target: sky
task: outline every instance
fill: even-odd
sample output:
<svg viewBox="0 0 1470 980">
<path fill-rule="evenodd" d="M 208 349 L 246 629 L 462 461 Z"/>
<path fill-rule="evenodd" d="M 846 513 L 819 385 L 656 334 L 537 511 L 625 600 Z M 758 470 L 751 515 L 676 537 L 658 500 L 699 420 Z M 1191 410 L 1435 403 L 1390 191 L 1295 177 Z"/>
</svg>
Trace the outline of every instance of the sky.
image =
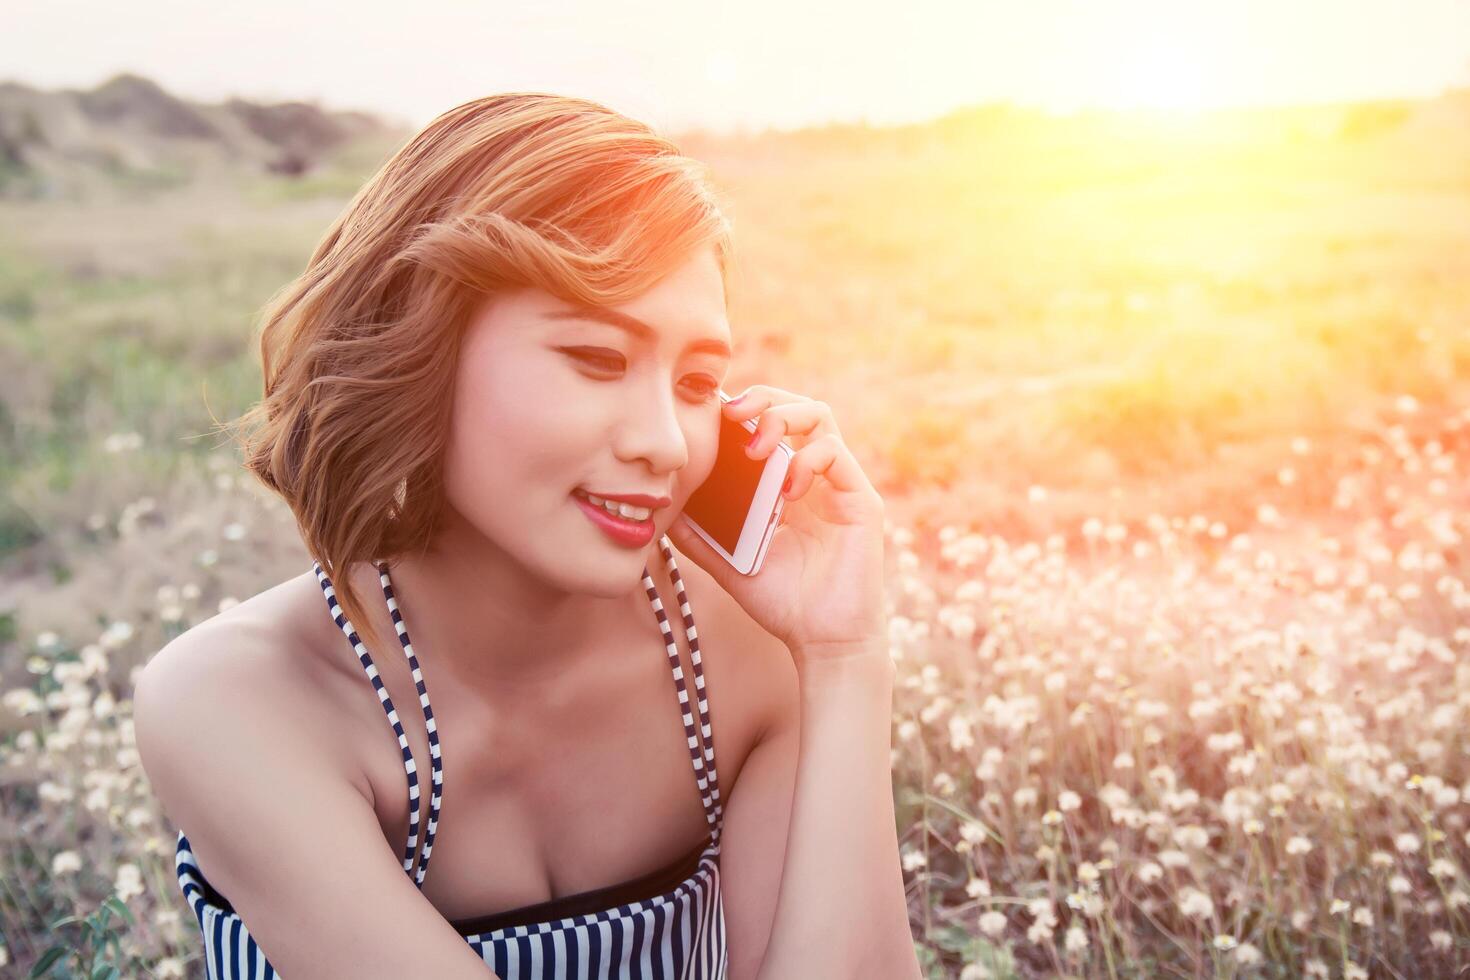
<svg viewBox="0 0 1470 980">
<path fill-rule="evenodd" d="M 212 102 L 235 96 L 267 101 L 309 100 L 330 108 L 367 109 L 416 126 L 465 101 L 501 91 L 536 90 L 588 97 L 672 131 L 696 126 L 719 132 L 785 129 L 831 121 L 904 122 L 933 118 L 963 106 L 1002 101 L 1062 112 L 1091 107 L 1164 109 L 1179 112 L 1222 106 L 1319 103 L 1381 97 L 1431 96 L 1451 87 L 1470 87 L 1470 0 L 1194 0 L 850 0 L 834 3 L 757 0 L 712 5 L 686 0 L 588 0 L 518 3 L 454 0 L 315 2 L 292 0 L 204 3 L 194 0 L 131 0 L 127 3 L 57 0 L 6 0 L 0 7 L 0 78 L 48 88 L 89 87 L 123 70 L 146 75 L 178 95 Z"/>
</svg>

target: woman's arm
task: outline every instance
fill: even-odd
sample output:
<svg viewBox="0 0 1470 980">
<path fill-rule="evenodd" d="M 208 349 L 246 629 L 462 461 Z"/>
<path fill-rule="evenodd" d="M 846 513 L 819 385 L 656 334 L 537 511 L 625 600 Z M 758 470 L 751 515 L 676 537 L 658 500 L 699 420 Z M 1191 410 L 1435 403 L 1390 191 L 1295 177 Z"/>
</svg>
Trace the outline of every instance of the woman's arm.
<svg viewBox="0 0 1470 980">
<path fill-rule="evenodd" d="M 171 641 L 139 674 L 132 702 L 137 747 L 148 780 L 170 822 L 186 828 L 189 842 L 211 885 L 223 893 L 279 975 L 298 980 L 429 977 L 445 980 L 492 980 L 497 976 L 405 874 L 400 855 L 384 838 L 370 799 L 361 793 L 341 761 L 322 749 L 331 739 L 320 727 L 331 723 L 289 673 L 257 670 L 264 651 L 233 629 L 202 624 Z"/>
<path fill-rule="evenodd" d="M 895 668 L 884 644 L 876 640 L 835 649 L 795 651 L 800 677 L 801 712 L 784 723 L 800 725 L 800 748 L 787 849 L 769 944 L 758 974 L 759 980 L 799 980 L 810 977 L 899 979 L 921 977 L 911 934 L 897 842 L 891 780 L 891 704 Z"/>
<path fill-rule="evenodd" d="M 890 772 L 892 694 L 895 668 L 887 651 L 883 501 L 842 439 L 829 405 L 767 385 L 756 385 L 722 407 L 726 416 L 739 420 L 759 416 L 756 433 L 744 450 L 753 459 L 767 458 L 784 435 L 796 442 L 783 491 L 787 502 L 759 573 L 742 576 L 680 517 L 668 530 L 674 544 L 713 576 L 761 628 L 787 646 L 797 667 L 799 712 L 783 711 L 752 751 L 754 784 L 744 772 L 730 802 L 752 812 L 775 808 L 781 769 L 795 759 L 788 834 L 770 935 L 757 980 L 920 978 L 920 970 L 910 933 L 898 851 Z M 755 918 L 745 915 L 747 935 Z"/>
</svg>

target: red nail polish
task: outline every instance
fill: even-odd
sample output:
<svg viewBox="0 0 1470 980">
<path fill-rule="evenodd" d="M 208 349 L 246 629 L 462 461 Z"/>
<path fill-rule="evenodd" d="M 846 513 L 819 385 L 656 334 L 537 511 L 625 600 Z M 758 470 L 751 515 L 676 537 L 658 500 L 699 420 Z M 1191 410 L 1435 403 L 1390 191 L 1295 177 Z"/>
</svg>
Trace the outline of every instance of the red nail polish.
<svg viewBox="0 0 1470 980">
<path fill-rule="evenodd" d="M 791 488 L 793 478 L 793 474 L 789 473 L 788 474 L 783 484 L 782 491 L 783 494 L 787 493 Z"/>
</svg>

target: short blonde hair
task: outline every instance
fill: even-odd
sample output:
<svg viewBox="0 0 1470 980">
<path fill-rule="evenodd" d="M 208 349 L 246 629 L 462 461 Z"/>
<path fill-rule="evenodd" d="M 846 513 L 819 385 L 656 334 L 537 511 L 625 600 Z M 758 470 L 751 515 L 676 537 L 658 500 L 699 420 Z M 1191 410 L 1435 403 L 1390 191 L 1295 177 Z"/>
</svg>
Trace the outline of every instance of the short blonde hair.
<svg viewBox="0 0 1470 980">
<path fill-rule="evenodd" d="M 304 271 L 266 304 L 260 341 L 264 396 L 234 423 L 246 467 L 290 505 L 307 548 L 332 579 L 338 602 L 365 642 L 373 632 L 345 572 L 353 561 L 384 560 L 426 546 L 443 510 L 441 467 L 462 327 L 480 300 L 502 289 L 531 285 L 575 304 L 614 305 L 637 296 L 702 248 L 713 245 L 727 284 L 731 245 L 730 227 L 703 166 L 647 125 L 585 98 L 515 91 L 474 100 L 442 114 L 409 140 L 366 182 L 317 246 Z"/>
</svg>

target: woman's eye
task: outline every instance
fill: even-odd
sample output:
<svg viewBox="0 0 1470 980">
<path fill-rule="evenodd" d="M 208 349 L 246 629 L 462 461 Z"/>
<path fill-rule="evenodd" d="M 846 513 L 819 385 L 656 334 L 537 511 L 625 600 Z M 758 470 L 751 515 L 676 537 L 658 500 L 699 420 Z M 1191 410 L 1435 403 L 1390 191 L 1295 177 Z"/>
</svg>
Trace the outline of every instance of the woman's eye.
<svg viewBox="0 0 1470 980">
<path fill-rule="evenodd" d="M 720 387 L 720 383 L 710 378 L 706 383 L 698 386 L 698 391 L 704 400 L 710 400 L 715 397 Z"/>
<path fill-rule="evenodd" d="M 559 349 L 580 361 L 595 365 L 602 370 L 620 370 L 624 367 L 622 354 L 603 348 L 568 347 Z M 715 398 L 720 386 L 720 381 L 708 375 L 703 375 L 694 379 L 696 389 L 699 393 L 701 402 Z"/>
<path fill-rule="evenodd" d="M 600 354 L 595 352 L 607 349 L 587 348 L 563 348 L 563 350 L 580 360 L 591 363 L 596 363 L 609 369 L 622 368 L 622 356 L 610 350 Z"/>
</svg>

